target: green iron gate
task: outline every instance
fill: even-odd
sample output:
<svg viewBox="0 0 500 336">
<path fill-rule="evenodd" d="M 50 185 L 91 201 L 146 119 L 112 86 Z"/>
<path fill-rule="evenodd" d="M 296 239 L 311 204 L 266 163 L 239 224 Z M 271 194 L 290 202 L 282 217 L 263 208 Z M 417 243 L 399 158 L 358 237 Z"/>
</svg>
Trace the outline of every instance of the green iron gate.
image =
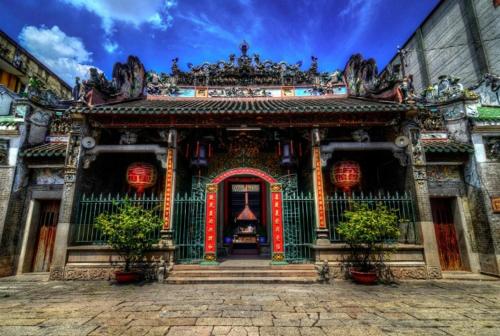
<svg viewBox="0 0 500 336">
<path fill-rule="evenodd" d="M 284 194 L 283 201 L 283 214 L 284 230 L 285 252 L 285 260 L 291 263 L 309 262 L 312 258 L 312 246 L 314 241 L 315 227 L 314 204 L 314 199 L 312 193 L 294 193 L 292 194 Z"/>
<path fill-rule="evenodd" d="M 312 247 L 315 237 L 315 222 L 314 199 L 312 193 L 298 193 L 297 180 L 296 175 L 289 175 L 280 178 L 279 181 L 282 185 L 283 189 L 283 219 L 284 235 L 285 257 L 286 261 L 290 263 L 300 263 L 309 262 L 312 258 Z"/>
<path fill-rule="evenodd" d="M 187 193 L 183 195 L 177 194 L 174 199 L 173 220 L 173 235 L 175 246 L 174 258 L 177 263 L 197 263 L 203 260 L 204 252 L 205 199 L 204 194 L 194 194 L 188 195 Z"/>
</svg>

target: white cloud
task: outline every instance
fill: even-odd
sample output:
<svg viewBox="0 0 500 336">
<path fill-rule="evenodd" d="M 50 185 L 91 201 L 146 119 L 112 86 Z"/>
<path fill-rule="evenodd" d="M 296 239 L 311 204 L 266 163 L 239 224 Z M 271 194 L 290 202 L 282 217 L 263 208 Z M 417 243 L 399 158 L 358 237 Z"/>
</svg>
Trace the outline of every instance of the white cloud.
<svg viewBox="0 0 500 336">
<path fill-rule="evenodd" d="M 20 43 L 24 47 L 49 68 L 69 84 L 73 85 L 75 77 L 86 78 L 88 75 L 88 69 L 93 66 L 87 64 L 92 62 L 92 53 L 87 51 L 83 43 L 79 38 L 68 36 L 56 26 L 49 28 L 42 26 L 38 28 L 34 26 L 25 26 L 19 34 Z"/>
<path fill-rule="evenodd" d="M 178 17 L 182 19 L 186 20 L 193 24 L 196 29 L 203 32 L 208 33 L 222 40 L 230 42 L 234 44 L 241 42 L 241 37 L 235 35 L 231 30 L 225 29 L 221 26 L 210 20 L 204 13 L 198 14 L 189 13 L 188 15 L 179 14 Z"/>
<path fill-rule="evenodd" d="M 350 33 L 349 38 L 343 46 L 344 50 L 350 48 L 357 40 L 366 30 L 369 26 L 371 22 L 373 16 L 373 12 L 377 7 L 379 0 L 373 0 L 369 1 L 363 0 L 352 0 L 348 2 L 348 5 L 338 13 L 341 18 L 348 26 L 353 27 Z"/>
<path fill-rule="evenodd" d="M 149 0 L 145 1 L 131 0 L 59 0 L 80 9 L 84 9 L 100 17 L 101 21 L 101 25 L 106 35 L 106 40 L 102 46 L 109 52 L 113 52 L 119 47 L 115 42 L 111 42 L 110 38 L 113 34 L 117 22 L 125 24 L 131 25 L 137 28 L 144 24 L 150 25 L 152 28 L 164 31 L 172 25 L 173 18 L 168 11 L 177 5 L 177 0 Z"/>
<path fill-rule="evenodd" d="M 103 44 L 104 49 L 109 53 L 111 54 L 112 53 L 118 49 L 118 45 L 117 43 L 112 41 L 108 39 L 107 38 Z"/>
</svg>

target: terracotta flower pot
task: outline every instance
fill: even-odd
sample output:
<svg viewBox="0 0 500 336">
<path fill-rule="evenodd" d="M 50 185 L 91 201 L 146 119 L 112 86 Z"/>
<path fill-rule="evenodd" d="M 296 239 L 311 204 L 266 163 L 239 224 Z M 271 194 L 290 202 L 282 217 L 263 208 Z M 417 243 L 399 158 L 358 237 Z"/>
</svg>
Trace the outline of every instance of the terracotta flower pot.
<svg viewBox="0 0 500 336">
<path fill-rule="evenodd" d="M 121 284 L 134 283 L 139 281 L 142 280 L 142 273 L 138 272 L 133 272 L 117 271 L 116 270 L 115 275 L 116 282 Z"/>
<path fill-rule="evenodd" d="M 356 283 L 366 285 L 373 285 L 377 283 L 378 279 L 377 273 L 375 271 L 367 272 L 362 272 L 358 270 L 352 269 L 351 268 L 350 273 L 350 274 L 352 278 Z"/>
</svg>

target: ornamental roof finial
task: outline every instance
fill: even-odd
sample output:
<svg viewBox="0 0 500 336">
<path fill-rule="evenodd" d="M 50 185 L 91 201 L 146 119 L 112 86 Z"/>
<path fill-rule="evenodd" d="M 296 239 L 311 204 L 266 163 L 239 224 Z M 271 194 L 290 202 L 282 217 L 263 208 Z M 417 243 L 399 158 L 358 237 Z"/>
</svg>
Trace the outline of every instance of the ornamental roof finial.
<svg viewBox="0 0 500 336">
<path fill-rule="evenodd" d="M 240 49 L 243 56 L 246 56 L 248 51 L 250 47 L 248 43 L 244 40 L 243 41 L 240 45 Z"/>
</svg>

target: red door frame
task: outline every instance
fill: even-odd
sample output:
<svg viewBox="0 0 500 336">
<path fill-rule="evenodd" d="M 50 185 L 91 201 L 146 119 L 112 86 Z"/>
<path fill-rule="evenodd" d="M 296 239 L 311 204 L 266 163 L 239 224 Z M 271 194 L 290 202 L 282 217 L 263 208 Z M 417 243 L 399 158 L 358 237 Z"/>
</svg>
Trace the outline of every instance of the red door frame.
<svg viewBox="0 0 500 336">
<path fill-rule="evenodd" d="M 271 204 L 271 224 L 272 232 L 271 236 L 272 256 L 272 262 L 278 264 L 285 263 L 284 252 L 282 206 L 282 186 L 277 180 L 268 174 L 258 169 L 252 168 L 234 168 L 226 171 L 220 174 L 207 184 L 206 189 L 205 218 L 205 233 L 204 260 L 203 264 L 217 264 L 217 232 L 218 190 L 219 184 L 229 178 L 237 176 L 252 176 L 257 177 L 265 181 L 270 186 Z"/>
</svg>

